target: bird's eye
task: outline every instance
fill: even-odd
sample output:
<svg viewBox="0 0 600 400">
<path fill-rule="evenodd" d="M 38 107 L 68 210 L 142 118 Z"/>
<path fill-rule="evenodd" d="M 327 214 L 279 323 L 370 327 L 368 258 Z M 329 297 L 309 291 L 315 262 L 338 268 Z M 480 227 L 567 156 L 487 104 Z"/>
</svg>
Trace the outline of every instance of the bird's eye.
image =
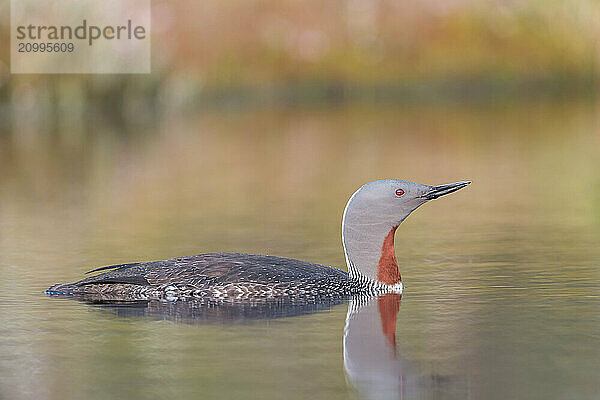
<svg viewBox="0 0 600 400">
<path fill-rule="evenodd" d="M 403 189 L 397 189 L 395 193 L 396 193 L 396 196 L 400 197 L 405 193 Z"/>
</svg>

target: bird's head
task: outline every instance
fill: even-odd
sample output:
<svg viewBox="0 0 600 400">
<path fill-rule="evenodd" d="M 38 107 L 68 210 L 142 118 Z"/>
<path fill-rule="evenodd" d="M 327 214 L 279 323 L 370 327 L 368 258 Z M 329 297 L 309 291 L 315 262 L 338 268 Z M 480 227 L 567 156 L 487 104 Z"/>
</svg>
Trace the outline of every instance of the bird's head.
<svg viewBox="0 0 600 400">
<path fill-rule="evenodd" d="M 362 276 L 374 281 L 401 288 L 401 278 L 396 259 L 394 247 L 394 235 L 397 227 L 417 208 L 428 201 L 456 191 L 468 185 L 471 181 L 463 181 L 452 183 L 432 186 L 396 179 L 385 179 L 367 183 L 353 194 L 345 208 L 342 225 L 342 238 L 348 266 L 351 277 L 356 278 Z"/>
<path fill-rule="evenodd" d="M 396 179 L 384 179 L 367 183 L 354 193 L 346 207 L 346 213 L 349 208 L 353 211 L 370 217 L 372 223 L 379 222 L 386 222 L 391 226 L 397 226 L 414 210 L 428 201 L 456 191 L 470 184 L 470 180 L 432 186 Z"/>
</svg>

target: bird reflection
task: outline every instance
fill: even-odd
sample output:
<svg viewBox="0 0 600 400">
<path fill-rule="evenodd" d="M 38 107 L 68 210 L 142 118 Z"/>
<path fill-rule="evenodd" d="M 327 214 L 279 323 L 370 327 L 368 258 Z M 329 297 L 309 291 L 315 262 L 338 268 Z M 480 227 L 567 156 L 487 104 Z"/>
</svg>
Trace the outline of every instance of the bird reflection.
<svg viewBox="0 0 600 400">
<path fill-rule="evenodd" d="M 96 301 L 92 299 L 79 299 L 106 310 L 110 310 L 120 317 L 141 317 L 153 319 L 169 319 L 181 323 L 201 324 L 215 322 L 226 323 L 232 321 L 259 319 L 286 318 L 328 310 L 348 300 L 348 308 L 343 338 L 343 361 L 348 383 L 360 393 L 362 399 L 453 399 L 466 398 L 465 382 L 455 376 L 443 376 L 429 373 L 423 374 L 419 367 L 420 361 L 411 362 L 401 350 L 403 343 L 397 344 L 396 328 L 402 296 L 393 292 L 379 296 L 344 298 L 330 298 L 311 301 L 277 301 L 226 303 L 212 303 L 199 300 L 170 302 L 155 300 L 131 303 Z"/>
<path fill-rule="evenodd" d="M 104 309 L 109 309 L 120 317 L 142 317 L 152 319 L 166 319 L 181 323 L 194 324 L 201 324 L 207 322 L 225 323 L 234 321 L 282 318 L 298 316 L 328 310 L 335 306 L 343 303 L 347 298 L 334 298 L 313 299 L 309 301 L 300 301 L 292 299 L 263 301 L 221 302 L 204 301 L 200 299 L 173 302 L 154 300 L 131 302 L 119 302 L 94 301 L 89 298 L 81 299 L 80 300 Z"/>
<path fill-rule="evenodd" d="M 361 298 L 351 299 L 349 303 L 343 342 L 344 352 L 344 366 L 349 380 L 365 398 L 379 399 L 395 399 L 419 397 L 418 382 L 418 375 L 414 371 L 414 366 L 399 354 L 396 345 L 396 323 L 402 295 L 391 293 L 379 297 Z"/>
<path fill-rule="evenodd" d="M 465 398 L 465 392 L 460 380 L 453 376 L 443 376 L 435 374 L 422 374 L 418 366 L 403 355 L 396 342 L 396 325 L 401 303 L 401 294 L 389 293 L 376 297 L 361 297 L 350 299 L 343 338 L 344 366 L 349 383 L 357 389 L 362 397 L 369 399 L 452 399 Z"/>
</svg>

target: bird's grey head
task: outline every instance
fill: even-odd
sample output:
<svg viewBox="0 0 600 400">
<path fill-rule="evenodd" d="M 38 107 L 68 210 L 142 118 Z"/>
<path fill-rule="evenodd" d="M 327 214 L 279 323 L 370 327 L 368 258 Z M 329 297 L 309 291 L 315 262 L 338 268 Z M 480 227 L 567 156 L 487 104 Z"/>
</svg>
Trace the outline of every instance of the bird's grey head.
<svg viewBox="0 0 600 400">
<path fill-rule="evenodd" d="M 371 182 L 364 185 L 353 194 L 345 208 L 342 225 L 343 242 L 349 269 L 352 275 L 359 275 L 388 284 L 395 284 L 400 282 L 400 273 L 391 277 L 382 272 L 383 264 L 397 264 L 393 250 L 393 241 L 395 229 L 414 210 L 428 201 L 458 190 L 468 185 L 471 181 L 464 181 L 447 184 L 432 186 L 396 179 L 384 179 Z M 386 266 L 391 270 L 393 265 Z"/>
</svg>

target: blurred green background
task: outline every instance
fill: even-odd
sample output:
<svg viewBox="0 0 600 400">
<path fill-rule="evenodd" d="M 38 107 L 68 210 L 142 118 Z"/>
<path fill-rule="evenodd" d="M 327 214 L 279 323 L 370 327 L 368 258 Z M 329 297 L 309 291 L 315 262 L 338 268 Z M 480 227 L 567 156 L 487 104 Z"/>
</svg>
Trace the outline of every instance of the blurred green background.
<svg viewBox="0 0 600 400">
<path fill-rule="evenodd" d="M 97 76 L 75 75 L 9 75 L 9 1 L 3 0 L 0 6 L 0 92 L 2 128 L 9 128 L 22 113 L 39 114 L 37 128 L 50 129 L 64 120 L 91 113 L 102 113 L 129 121 L 144 122 L 174 111 L 196 111 L 203 107 L 233 108 L 290 106 L 357 102 L 394 103 L 508 101 L 526 98 L 588 98 L 596 95 L 598 76 L 598 38 L 600 34 L 600 8 L 594 0 L 545 1 L 465 0 L 406 2 L 377 0 L 361 1 L 357 0 L 320 2 L 302 1 L 152 1 L 152 74 L 148 76 L 116 75 Z"/>
</svg>

